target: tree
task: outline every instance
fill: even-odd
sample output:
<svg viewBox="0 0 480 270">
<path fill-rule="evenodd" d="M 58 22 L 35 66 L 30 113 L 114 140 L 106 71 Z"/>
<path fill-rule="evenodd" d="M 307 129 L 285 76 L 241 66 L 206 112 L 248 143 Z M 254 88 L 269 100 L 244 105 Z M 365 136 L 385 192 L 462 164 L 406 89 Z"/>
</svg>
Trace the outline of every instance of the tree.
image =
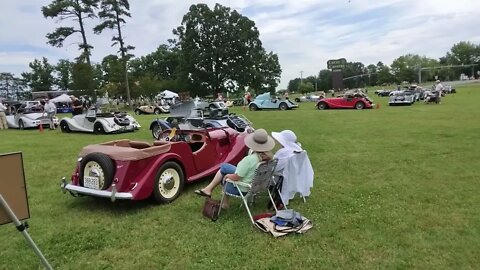
<svg viewBox="0 0 480 270">
<path fill-rule="evenodd" d="M 8 99 L 12 99 L 16 100 L 23 99 L 26 95 L 26 86 L 23 80 L 14 76 L 12 73 L 4 72 L 0 74 L 0 95 L 3 96 Z"/>
<path fill-rule="evenodd" d="M 96 92 L 95 88 L 96 89 L 98 85 L 98 81 L 96 79 L 96 65 L 90 65 L 86 63 L 78 61 L 72 64 L 71 74 L 72 82 L 70 86 L 76 95 L 85 95 L 94 96 Z"/>
<path fill-rule="evenodd" d="M 179 64 L 179 52 L 173 48 L 167 45 L 163 44 L 156 49 L 156 51 L 146 55 L 139 58 L 132 59 L 129 64 L 131 71 L 132 77 L 137 78 L 142 77 L 148 75 L 160 80 L 169 79 L 177 79 L 177 68 Z"/>
<path fill-rule="evenodd" d="M 383 65 L 383 63 L 379 62 L 379 64 L 377 64 L 377 84 L 380 85 L 391 84 L 395 82 L 394 76 L 393 75 L 390 71 L 390 69 L 387 65 Z"/>
<path fill-rule="evenodd" d="M 310 82 L 307 81 L 307 82 L 300 83 L 299 88 L 298 86 L 298 91 L 303 94 L 308 93 L 314 91 L 314 85 Z"/>
<path fill-rule="evenodd" d="M 56 74 L 55 83 L 61 91 L 62 90 L 69 90 L 72 82 L 71 77 L 72 64 L 73 65 L 69 60 L 65 59 L 60 59 L 56 66 L 55 67 Z"/>
<path fill-rule="evenodd" d="M 293 93 L 297 91 L 298 91 L 301 81 L 301 79 L 300 78 L 296 78 L 294 79 L 289 81 L 289 83 L 287 89 L 289 92 Z"/>
<path fill-rule="evenodd" d="M 95 18 L 94 10 L 97 8 L 98 0 L 53 0 L 49 5 L 41 7 L 44 18 L 57 18 L 59 22 L 70 18 L 78 23 L 78 28 L 72 27 L 59 27 L 55 29 L 55 31 L 46 35 L 49 44 L 56 47 L 61 47 L 64 45 L 64 41 L 74 33 L 80 33 L 82 37 L 82 42 L 78 45 L 80 50 L 84 50 L 83 51 L 77 60 L 83 61 L 84 59 L 90 66 L 90 58 L 92 46 L 87 42 L 87 39 L 85 29 L 85 20 L 88 19 Z"/>
<path fill-rule="evenodd" d="M 434 59 L 429 58 L 415 54 L 408 54 L 399 57 L 394 60 L 391 66 L 391 72 L 394 74 L 396 83 L 400 83 L 404 81 L 413 82 L 418 82 L 418 72 L 419 68 L 422 68 L 438 66 L 438 61 Z M 422 73 L 424 77 L 431 77 L 434 71 L 430 70 L 431 71 L 423 71 L 426 73 Z"/>
<path fill-rule="evenodd" d="M 134 49 L 134 46 L 126 45 L 123 38 L 121 28 L 126 22 L 124 17 L 132 17 L 129 11 L 130 7 L 128 0 L 101 0 L 101 10 L 98 15 L 102 22 L 94 28 L 94 32 L 98 34 L 102 33 L 106 29 L 116 30 L 117 34 L 113 36 L 112 40 L 113 42 L 112 46 L 117 45 L 119 46 L 119 51 L 123 65 L 125 85 L 125 88 L 127 96 L 127 101 L 130 106 L 132 105 L 131 101 L 129 85 L 128 78 L 128 69 L 127 67 L 128 61 L 133 55 L 128 53 L 129 51 Z"/>
<path fill-rule="evenodd" d="M 234 11 L 217 3 L 212 11 L 206 4 L 191 5 L 188 13 L 183 17 L 182 25 L 172 31 L 178 38 L 176 44 L 181 50 L 180 66 L 179 73 L 193 85 L 192 95 L 209 95 L 227 91 L 234 92 L 243 87 L 250 87 L 259 90 L 271 90 L 277 86 L 279 77 L 281 71 L 277 56 L 272 53 L 266 53 L 259 38 L 259 33 L 254 22 Z"/>
<path fill-rule="evenodd" d="M 29 63 L 29 66 L 32 71 L 30 72 L 25 72 L 21 74 L 25 81 L 28 86 L 33 92 L 40 91 L 48 91 L 52 90 L 52 86 L 54 85 L 55 80 L 52 73 L 54 72 L 54 66 L 48 63 L 48 59 L 43 56 L 42 61 L 36 59 L 32 62 Z"/>
<path fill-rule="evenodd" d="M 320 90 L 324 91 L 329 90 L 333 88 L 332 83 L 332 76 L 331 71 L 327 69 L 324 69 L 320 71 L 318 75 L 318 84 L 317 89 Z"/>
</svg>

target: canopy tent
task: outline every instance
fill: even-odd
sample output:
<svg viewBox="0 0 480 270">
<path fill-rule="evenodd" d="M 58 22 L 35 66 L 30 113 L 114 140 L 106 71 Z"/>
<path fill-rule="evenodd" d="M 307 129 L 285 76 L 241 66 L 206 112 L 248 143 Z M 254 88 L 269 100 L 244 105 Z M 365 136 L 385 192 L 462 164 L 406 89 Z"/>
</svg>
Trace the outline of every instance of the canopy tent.
<svg viewBox="0 0 480 270">
<path fill-rule="evenodd" d="M 157 98 L 162 98 L 167 99 L 178 98 L 179 96 L 178 94 L 169 90 L 165 90 L 161 92 L 157 95 Z"/>
<path fill-rule="evenodd" d="M 66 103 L 72 102 L 72 101 L 69 95 L 65 94 L 63 94 L 59 96 L 51 99 L 52 102 L 57 103 L 57 102 Z"/>
</svg>

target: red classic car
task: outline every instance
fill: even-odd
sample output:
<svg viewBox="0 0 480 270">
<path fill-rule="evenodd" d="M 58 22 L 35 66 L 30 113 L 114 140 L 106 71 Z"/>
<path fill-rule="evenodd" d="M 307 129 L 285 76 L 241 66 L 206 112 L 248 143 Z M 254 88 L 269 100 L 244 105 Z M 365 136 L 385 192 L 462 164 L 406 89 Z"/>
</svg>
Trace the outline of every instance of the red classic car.
<svg viewBox="0 0 480 270">
<path fill-rule="evenodd" d="M 218 170 L 221 163 L 225 162 L 236 164 L 247 154 L 247 148 L 244 142 L 245 133 L 240 133 L 232 128 L 210 128 L 199 130 L 166 130 L 160 137 L 165 139 L 160 141 L 155 141 L 151 144 L 143 141 L 119 140 L 86 146 L 80 152 L 76 167 L 71 177 L 71 183 L 67 183 L 64 177 L 61 187 L 64 192 L 68 191 L 73 195 L 85 195 L 109 198 L 113 201 L 117 199 L 140 200 L 152 197 L 159 203 L 167 203 L 176 199 L 180 194 L 186 182 L 192 182 L 214 174 Z"/>
<path fill-rule="evenodd" d="M 368 98 L 368 97 L 364 95 L 355 94 L 353 95 L 347 94 L 342 97 L 330 98 L 322 98 L 317 102 L 316 106 L 319 110 L 330 109 L 362 109 L 366 108 L 369 109 L 374 106 L 373 101 Z"/>
</svg>

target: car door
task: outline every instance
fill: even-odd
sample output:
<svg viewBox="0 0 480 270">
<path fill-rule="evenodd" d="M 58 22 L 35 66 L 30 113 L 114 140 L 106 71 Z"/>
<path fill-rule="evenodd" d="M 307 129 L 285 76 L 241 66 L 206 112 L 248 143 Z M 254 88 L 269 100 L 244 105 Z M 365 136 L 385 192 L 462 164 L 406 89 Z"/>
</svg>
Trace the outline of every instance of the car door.
<svg viewBox="0 0 480 270">
<path fill-rule="evenodd" d="M 343 108 L 353 108 L 355 104 L 356 100 L 357 99 L 351 96 L 344 96 L 341 101 L 341 105 L 339 105 Z"/>
<path fill-rule="evenodd" d="M 96 114 L 95 110 L 88 110 L 85 116 L 83 123 L 83 127 L 85 128 L 93 131 L 94 125 L 96 118 Z"/>
<path fill-rule="evenodd" d="M 219 152 L 217 152 L 217 146 L 219 142 L 218 134 L 211 134 L 215 137 L 208 135 L 203 134 L 202 140 L 204 144 L 201 148 L 193 152 L 193 157 L 196 169 L 198 173 L 200 173 L 212 168 L 219 162 Z M 201 141 L 197 142 L 198 143 Z"/>
</svg>

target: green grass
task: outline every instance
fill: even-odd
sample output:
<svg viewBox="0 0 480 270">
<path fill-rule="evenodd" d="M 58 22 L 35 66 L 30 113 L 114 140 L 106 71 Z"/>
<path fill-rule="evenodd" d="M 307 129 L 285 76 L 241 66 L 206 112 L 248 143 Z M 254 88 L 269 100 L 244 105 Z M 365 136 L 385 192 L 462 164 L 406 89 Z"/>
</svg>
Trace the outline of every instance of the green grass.
<svg viewBox="0 0 480 270">
<path fill-rule="evenodd" d="M 388 107 L 386 98 L 373 97 L 381 108 L 372 110 L 314 110 L 314 103 L 301 103 L 299 110 L 243 112 L 258 127 L 270 131 L 293 129 L 308 152 L 315 171 L 314 189 L 306 204 L 297 198 L 289 205 L 313 221 L 315 227 L 304 235 L 292 235 L 276 239 L 253 228 L 244 209 L 240 208 L 238 200 L 214 223 L 201 216 L 203 200 L 192 193 L 207 182 L 190 184 L 176 201 L 168 205 L 156 205 L 150 202 L 115 202 L 90 197 L 74 198 L 59 191 L 60 176 L 69 176 L 74 168 L 76 156 L 81 148 L 88 144 L 123 138 L 152 141 L 148 126 L 154 116 L 137 116 L 143 127 L 139 132 L 104 136 L 85 134 L 63 134 L 59 131 L 0 131 L 0 152 L 23 151 L 31 215 L 29 233 L 56 269 L 291 269 L 412 269 L 478 269 L 480 262 L 480 185 L 480 105 L 480 85 L 458 87 L 458 93 L 447 96 L 440 105 L 415 104 L 410 107 Z M 0 226 L 0 269 L 41 269 L 38 258 L 12 224 Z M 255 205 L 257 213 L 263 210 L 264 202 Z M 241 108 L 233 108 L 237 112 L 242 112 Z"/>
</svg>

